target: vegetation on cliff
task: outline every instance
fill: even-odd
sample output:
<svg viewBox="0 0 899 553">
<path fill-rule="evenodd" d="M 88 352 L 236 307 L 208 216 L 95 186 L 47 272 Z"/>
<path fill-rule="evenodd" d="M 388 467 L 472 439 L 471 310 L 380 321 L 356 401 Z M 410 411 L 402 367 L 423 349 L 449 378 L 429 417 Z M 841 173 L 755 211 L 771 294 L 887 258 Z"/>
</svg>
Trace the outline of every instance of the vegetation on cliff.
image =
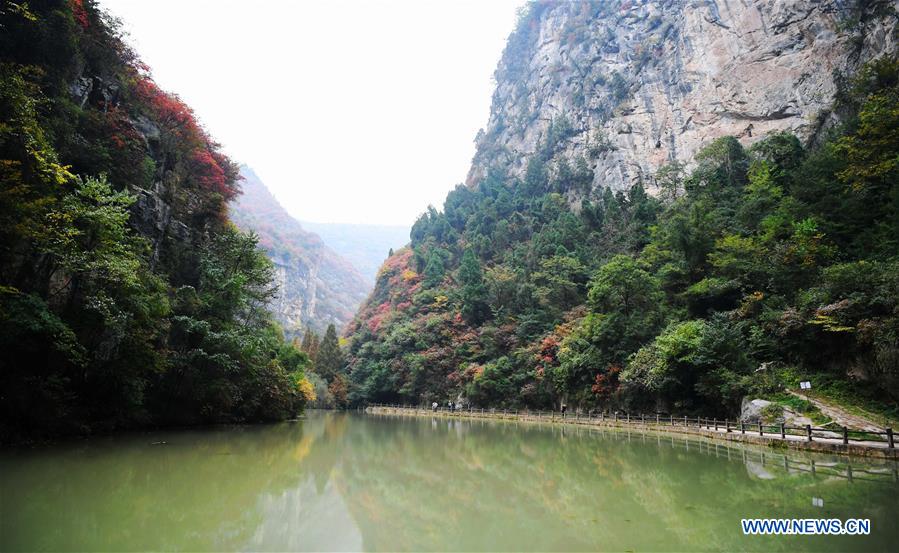
<svg viewBox="0 0 899 553">
<path fill-rule="evenodd" d="M 342 328 L 349 322 L 370 289 L 370 284 L 350 262 L 335 252 L 315 233 L 308 230 L 285 210 L 251 168 L 243 166 L 240 171 L 242 178 L 242 194 L 230 204 L 230 217 L 239 228 L 257 235 L 261 246 L 275 265 L 279 290 L 270 307 L 288 338 L 298 337 L 302 329 L 311 328 L 318 332 L 324 332 L 330 323 Z"/>
<path fill-rule="evenodd" d="M 593 188 L 586 165 L 552 157 L 566 131 L 564 118 L 555 121 L 520 179 L 494 171 L 472 187 L 459 187 L 448 195 L 442 213 L 431 208 L 413 226 L 411 247 L 399 251 L 382 266 L 375 291 L 348 331 L 350 396 L 353 401 L 443 401 L 461 396 L 478 405 L 548 407 L 562 403 L 581 407 L 733 414 L 746 393 L 773 393 L 802 379 L 831 384 L 894 409 L 899 395 L 899 153 L 899 62 L 885 57 L 866 66 L 837 108 L 850 115 L 823 145 L 808 149 L 787 132 L 770 135 L 745 149 L 733 136 L 714 140 L 697 155 L 689 173 L 675 163 L 655 175 L 660 197 L 650 197 L 639 184 L 624 194 Z"/>
<path fill-rule="evenodd" d="M 117 32 L 117 24 L 88 0 L 48 0 L 28 3 L 5 2 L 0 8 L 0 345 L 0 438 L 9 439 L 163 423 L 279 419 L 297 412 L 305 401 L 300 388 L 308 358 L 285 341 L 264 307 L 273 294 L 271 263 L 257 249 L 256 236 L 240 233 L 227 221 L 226 203 L 239 193 L 237 167 L 225 157 L 179 97 L 160 90 Z"/>
</svg>

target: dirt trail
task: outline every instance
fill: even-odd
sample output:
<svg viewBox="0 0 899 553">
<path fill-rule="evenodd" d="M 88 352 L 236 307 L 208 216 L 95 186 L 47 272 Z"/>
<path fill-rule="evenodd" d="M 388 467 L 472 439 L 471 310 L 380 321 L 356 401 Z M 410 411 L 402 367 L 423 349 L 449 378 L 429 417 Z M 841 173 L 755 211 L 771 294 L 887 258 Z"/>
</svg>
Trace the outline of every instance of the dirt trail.
<svg viewBox="0 0 899 553">
<path fill-rule="evenodd" d="M 859 415 L 845 411 L 843 408 L 815 397 L 791 390 L 789 393 L 797 397 L 808 401 L 814 404 L 822 413 L 830 418 L 837 424 L 854 430 L 877 431 L 883 431 L 883 426 L 869 419 Z"/>
</svg>

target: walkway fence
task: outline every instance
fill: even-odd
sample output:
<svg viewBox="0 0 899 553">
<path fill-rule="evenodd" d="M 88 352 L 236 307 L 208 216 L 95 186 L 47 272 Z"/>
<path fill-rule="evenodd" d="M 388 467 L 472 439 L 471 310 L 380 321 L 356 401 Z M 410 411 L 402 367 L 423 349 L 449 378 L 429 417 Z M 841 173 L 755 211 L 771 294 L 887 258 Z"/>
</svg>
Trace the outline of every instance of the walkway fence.
<svg viewBox="0 0 899 553">
<path fill-rule="evenodd" d="M 886 428 L 882 431 L 869 431 L 851 430 L 845 427 L 787 426 L 783 424 L 748 423 L 724 419 L 652 414 L 609 413 L 603 412 L 588 413 L 524 410 L 490 409 L 467 407 L 450 410 L 446 405 L 435 409 L 425 406 L 394 404 L 369 404 L 368 407 L 392 410 L 420 415 L 432 413 L 449 416 L 571 423 L 578 424 L 597 424 L 632 425 L 642 427 L 673 427 L 730 433 L 753 434 L 774 439 L 791 440 L 824 440 L 832 442 L 841 440 L 843 444 L 877 445 L 891 449 L 895 448 L 893 428 Z"/>
</svg>

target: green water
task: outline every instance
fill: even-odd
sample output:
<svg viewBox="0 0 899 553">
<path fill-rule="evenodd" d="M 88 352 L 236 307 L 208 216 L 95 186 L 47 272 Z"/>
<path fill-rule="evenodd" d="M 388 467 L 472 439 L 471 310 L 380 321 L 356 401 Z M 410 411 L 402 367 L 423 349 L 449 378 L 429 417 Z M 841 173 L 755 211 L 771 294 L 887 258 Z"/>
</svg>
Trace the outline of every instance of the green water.
<svg viewBox="0 0 899 553">
<path fill-rule="evenodd" d="M 4 550 L 453 550 L 626 551 L 724 550 L 795 551 L 896 550 L 899 539 L 899 488 L 890 465 L 852 461 L 852 480 L 846 479 L 847 460 L 740 448 L 670 436 L 508 423 L 312 412 L 306 420 L 267 426 L 235 427 L 125 435 L 0 454 L 0 548 Z M 871 536 L 803 537 L 742 536 L 739 519 L 746 517 L 871 518 Z M 816 460 L 816 475 L 801 471 L 812 458 Z M 823 507 L 813 506 L 813 498 L 823 499 Z"/>
</svg>

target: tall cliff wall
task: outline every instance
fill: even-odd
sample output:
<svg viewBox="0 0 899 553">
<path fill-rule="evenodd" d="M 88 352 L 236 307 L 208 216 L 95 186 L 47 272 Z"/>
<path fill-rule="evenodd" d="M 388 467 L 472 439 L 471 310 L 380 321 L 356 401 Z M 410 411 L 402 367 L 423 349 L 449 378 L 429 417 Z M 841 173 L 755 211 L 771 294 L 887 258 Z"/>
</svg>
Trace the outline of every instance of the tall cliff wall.
<svg viewBox="0 0 899 553">
<path fill-rule="evenodd" d="M 555 124 L 553 156 L 574 162 L 583 157 L 592 170 L 594 187 L 627 188 L 639 180 L 652 192 L 652 175 L 663 165 L 688 159 L 717 136 L 736 135 L 745 145 L 773 131 L 789 130 L 809 144 L 841 118 L 831 110 L 845 76 L 853 73 L 863 61 L 897 50 L 897 5 L 896 1 L 796 0 L 619 0 L 596 2 L 540 2 L 532 4 L 509 41 L 495 75 L 497 83 L 488 126 L 478 134 L 476 153 L 467 183 L 474 186 L 492 167 L 508 170 L 513 177 L 523 175 L 528 157 L 537 150 Z"/>
<path fill-rule="evenodd" d="M 243 230 L 256 232 L 259 236 L 259 242 L 275 266 L 275 276 L 279 292 L 269 307 L 288 335 L 296 335 L 309 326 L 322 334 L 330 323 L 340 328 L 349 321 L 371 287 L 353 265 L 325 245 L 319 236 L 304 229 L 298 221 L 290 216 L 250 167 L 242 166 L 242 193 L 230 206 L 231 219 Z"/>
</svg>

